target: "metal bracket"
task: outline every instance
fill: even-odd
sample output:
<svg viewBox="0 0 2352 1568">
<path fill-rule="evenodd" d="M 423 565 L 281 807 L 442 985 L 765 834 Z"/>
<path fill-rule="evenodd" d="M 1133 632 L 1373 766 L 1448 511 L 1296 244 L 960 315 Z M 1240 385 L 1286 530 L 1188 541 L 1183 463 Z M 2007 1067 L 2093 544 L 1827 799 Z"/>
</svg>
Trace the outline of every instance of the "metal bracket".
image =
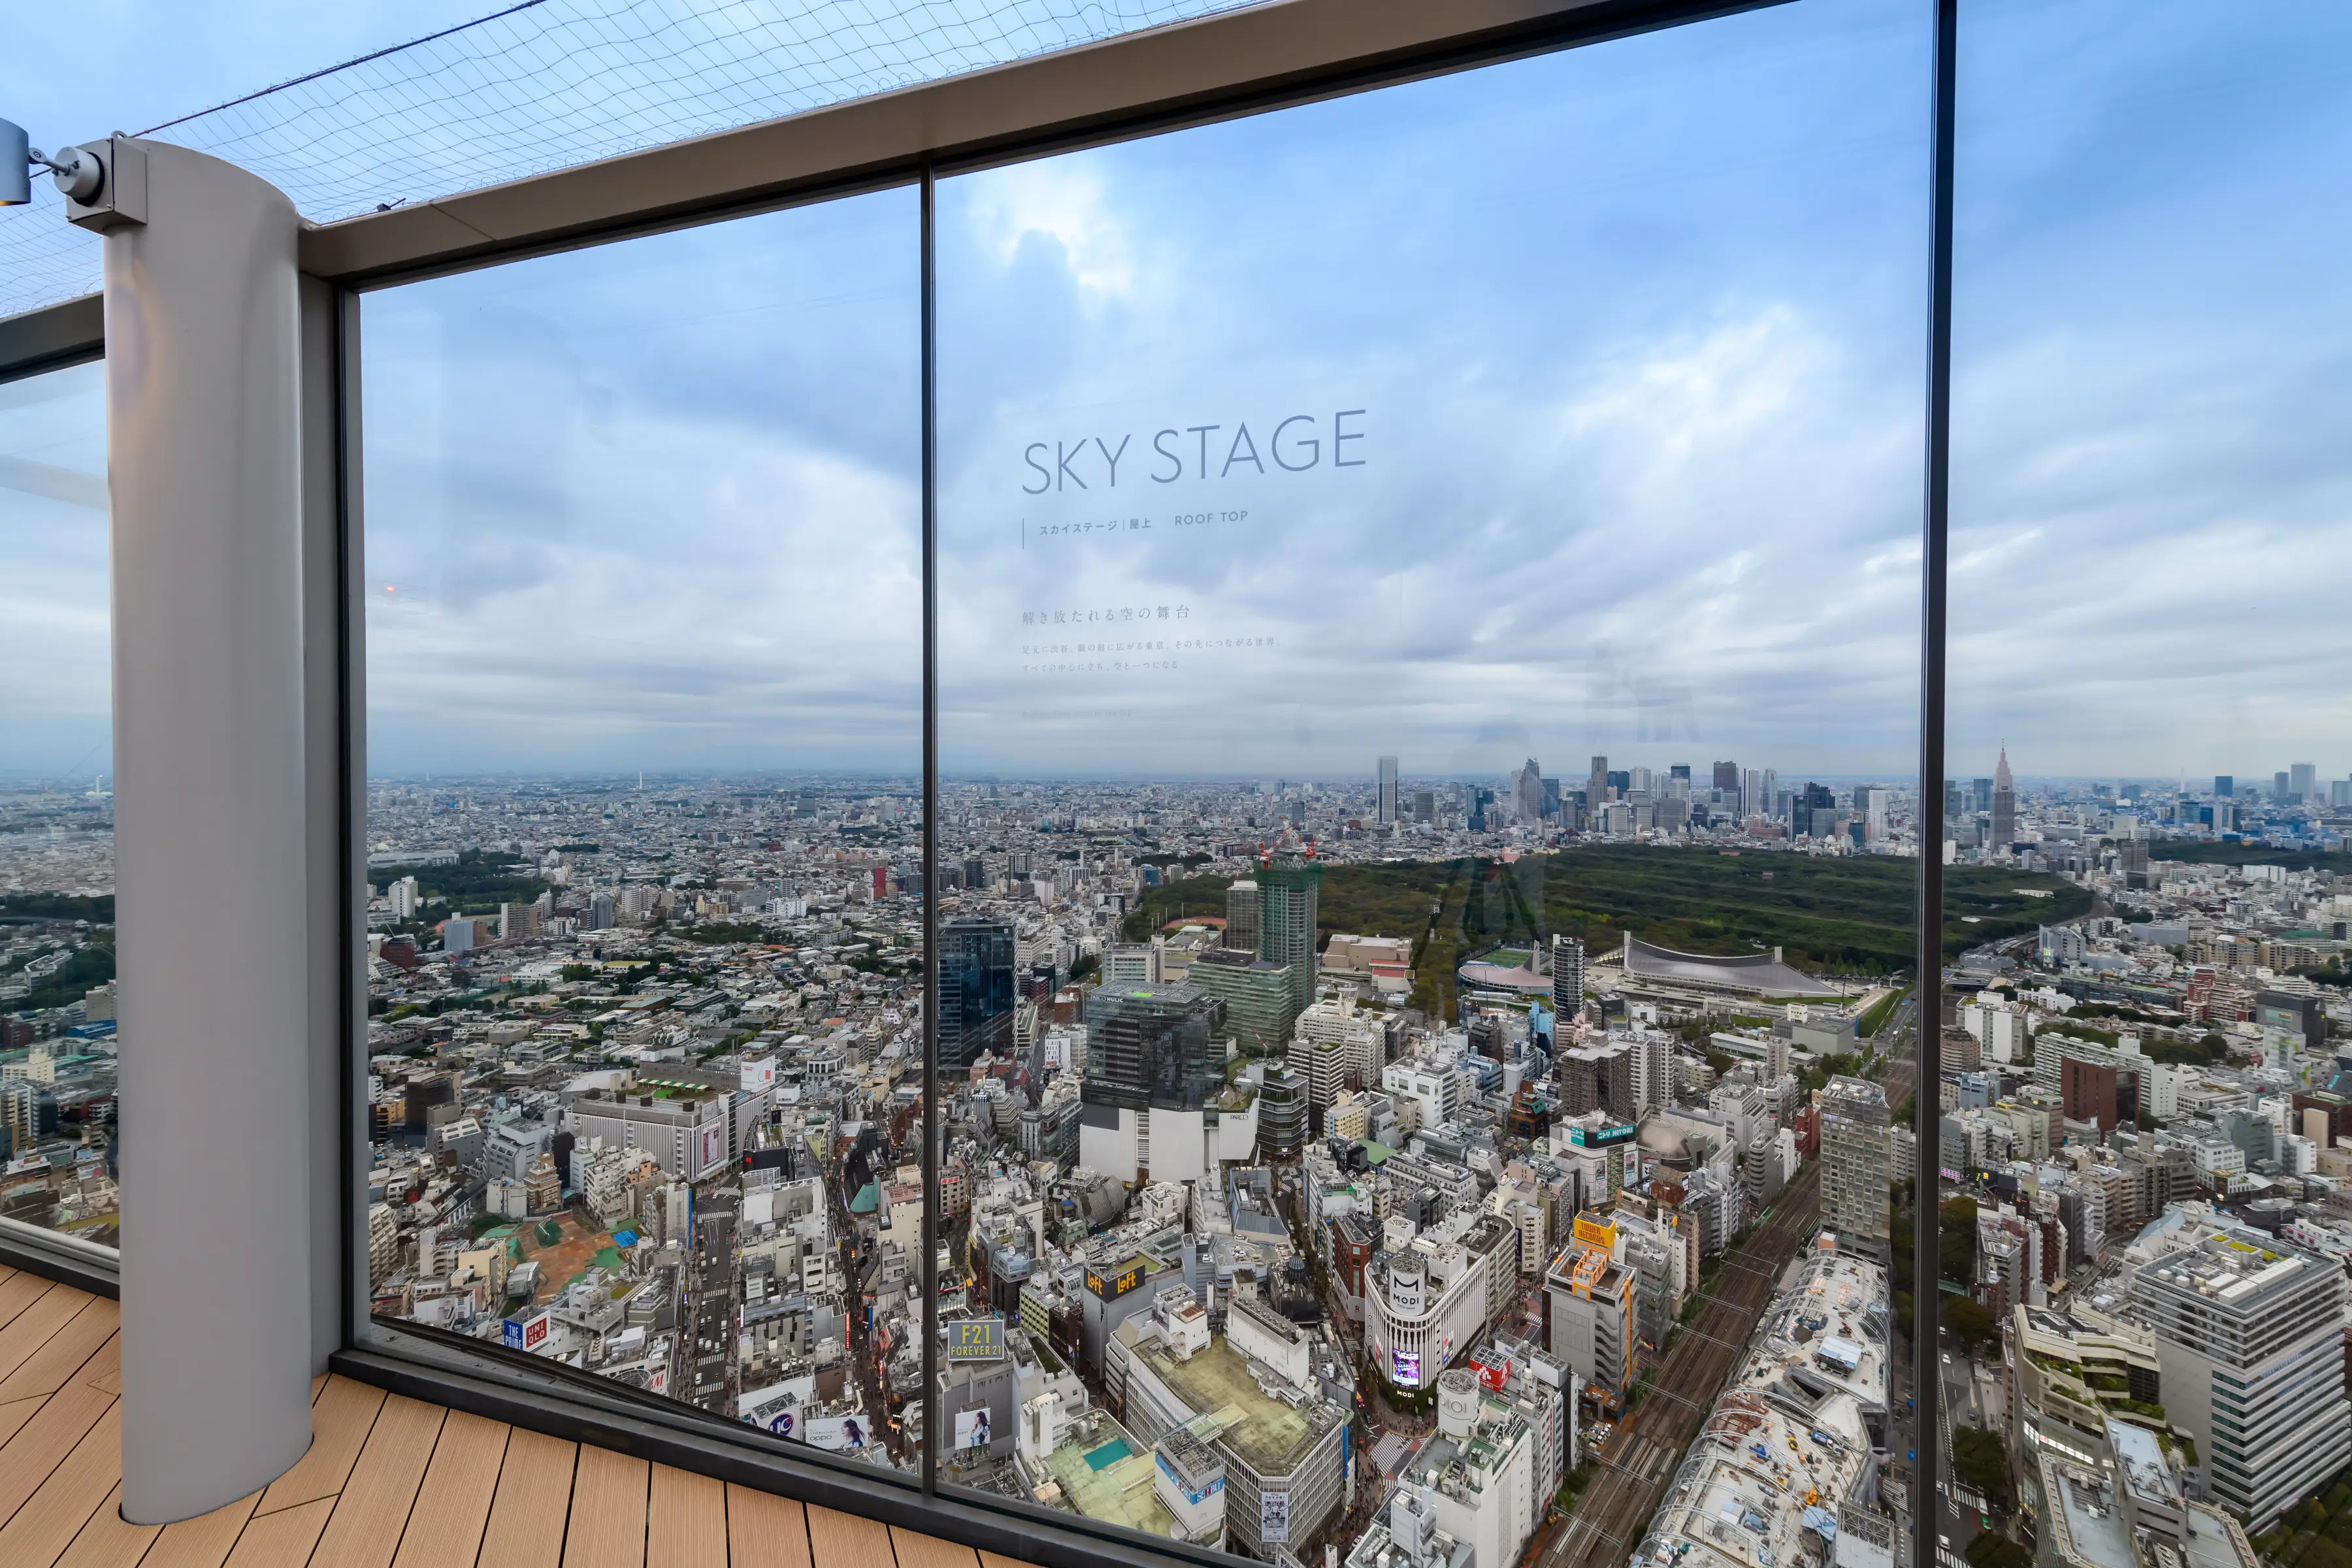
<svg viewBox="0 0 2352 1568">
<path fill-rule="evenodd" d="M 73 224 L 100 234 L 131 225 L 143 225 L 147 220 L 147 167 L 144 151 L 136 139 L 120 134 L 104 140 L 80 144 L 80 150 L 98 159 L 104 174 L 99 187 L 88 202 L 66 199 L 67 218 Z"/>
</svg>

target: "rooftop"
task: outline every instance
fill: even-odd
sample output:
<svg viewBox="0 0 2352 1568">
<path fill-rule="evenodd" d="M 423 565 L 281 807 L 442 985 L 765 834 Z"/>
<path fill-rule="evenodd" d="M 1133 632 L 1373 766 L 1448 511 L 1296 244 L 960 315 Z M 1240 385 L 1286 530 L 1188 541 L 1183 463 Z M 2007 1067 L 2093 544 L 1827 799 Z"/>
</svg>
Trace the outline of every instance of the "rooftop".
<svg viewBox="0 0 2352 1568">
<path fill-rule="evenodd" d="M 1156 1342 L 1137 1351 L 1154 1374 L 1197 1413 L 1216 1417 L 1218 1434 L 1236 1456 L 1260 1473 L 1284 1473 L 1292 1468 L 1328 1426 L 1312 1420 L 1307 1410 L 1266 1394 L 1250 1371 L 1247 1360 L 1220 1337 L 1184 1362 L 1173 1361 Z"/>
</svg>

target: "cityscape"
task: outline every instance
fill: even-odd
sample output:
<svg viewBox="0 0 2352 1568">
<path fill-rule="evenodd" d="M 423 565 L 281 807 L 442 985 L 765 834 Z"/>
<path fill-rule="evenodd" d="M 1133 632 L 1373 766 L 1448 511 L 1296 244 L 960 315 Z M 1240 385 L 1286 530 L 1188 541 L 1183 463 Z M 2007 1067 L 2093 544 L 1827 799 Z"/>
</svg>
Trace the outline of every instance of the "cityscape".
<svg viewBox="0 0 2352 1568">
<path fill-rule="evenodd" d="M 1574 773 L 1419 779 L 1385 759 L 1352 781 L 942 783 L 939 830 L 939 1381 L 925 1387 L 921 800 L 917 780 L 842 776 L 379 779 L 369 791 L 368 1273 L 378 1318 L 568 1366 L 880 1468 L 910 1469 L 934 1443 L 943 1481 L 1255 1559 L 1408 1568 L 1649 1562 L 1892 1563 L 1910 1526 L 1912 931 L 1916 800 L 1904 784 L 1599 757 Z M 2268 781 L 2016 780 L 2004 752 L 1989 775 L 1945 784 L 1948 1010 L 1941 1025 L 1939 1248 L 1948 1555 L 1983 1568 L 2047 1550 L 2106 1568 L 2168 1549 L 2219 1568 L 2313 1508 L 2352 1456 L 2345 1384 L 2352 1081 L 2343 954 L 2352 944 L 2352 785 L 2297 763 Z M 110 1245 L 115 1239 L 110 804 L 103 779 L 0 798 L 2 1213 Z"/>
</svg>

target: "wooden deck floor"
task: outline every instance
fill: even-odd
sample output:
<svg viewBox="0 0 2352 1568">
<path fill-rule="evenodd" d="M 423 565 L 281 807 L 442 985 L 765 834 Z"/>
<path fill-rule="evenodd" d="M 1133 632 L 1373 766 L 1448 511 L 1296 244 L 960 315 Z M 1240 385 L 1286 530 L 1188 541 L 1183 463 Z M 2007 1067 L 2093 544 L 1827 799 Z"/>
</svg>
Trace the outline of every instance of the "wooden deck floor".
<svg viewBox="0 0 2352 1568">
<path fill-rule="evenodd" d="M 0 1563 L 11 1568 L 1020 1568 L 1024 1566 L 935 1538 L 425 1404 L 335 1376 L 314 1384 L 315 1438 L 306 1458 L 265 1490 L 203 1517 L 165 1527 L 133 1527 L 120 1519 L 120 1358 L 115 1302 L 0 1266 Z"/>
</svg>

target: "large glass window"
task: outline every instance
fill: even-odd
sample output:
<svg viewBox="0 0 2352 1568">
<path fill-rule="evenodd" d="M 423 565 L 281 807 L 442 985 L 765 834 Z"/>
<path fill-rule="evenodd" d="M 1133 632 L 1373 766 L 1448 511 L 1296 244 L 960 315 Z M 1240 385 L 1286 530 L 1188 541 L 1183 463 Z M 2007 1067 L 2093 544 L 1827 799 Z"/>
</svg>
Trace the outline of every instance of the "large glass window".
<svg viewBox="0 0 2352 1568">
<path fill-rule="evenodd" d="M 110 632 L 103 364 L 94 363 L 0 384 L 0 1222 L 24 1223 L 110 1247 L 117 1242 Z"/>
<path fill-rule="evenodd" d="M 2067 1561 L 2238 1561 L 2249 1531 L 2267 1561 L 2315 1564 L 2340 1548 L 2352 1426 L 2345 1397 L 2343 1183 L 2352 1175 L 2344 955 L 2352 911 L 2352 707 L 2336 650 L 2352 593 L 2352 452 L 2341 407 L 2352 333 L 2345 258 L 2352 233 L 2352 16 L 2305 5 L 1987 1 L 1964 7 L 1961 29 L 1947 859 L 2047 894 L 2032 926 L 2000 931 L 1964 891 L 1948 903 L 1952 1007 L 1944 1024 L 1940 1240 L 1948 1552 L 1986 1568 L 2067 1542 Z"/>
<path fill-rule="evenodd" d="M 1818 1563 L 1849 1526 L 1888 1550 L 1906 1446 L 1893 1425 L 1889 1192 L 1911 1089 L 1903 992 L 1912 967 L 1929 42 L 1922 6 L 1808 3 L 944 183 L 939 192 L 941 961 L 943 1346 L 933 1435 L 945 1481 L 1265 1560 L 1389 1564 L 1706 1559 Z M 2000 874 L 2002 918 L 2030 926 L 2038 881 Z"/>
<path fill-rule="evenodd" d="M 919 1392 L 920 1241 L 921 722 L 919 233 L 916 195 L 905 189 L 391 289 L 363 300 L 368 951 L 366 1247 L 375 1317 L 499 1345 L 889 1469 L 912 1463 L 898 1428 Z"/>
</svg>

